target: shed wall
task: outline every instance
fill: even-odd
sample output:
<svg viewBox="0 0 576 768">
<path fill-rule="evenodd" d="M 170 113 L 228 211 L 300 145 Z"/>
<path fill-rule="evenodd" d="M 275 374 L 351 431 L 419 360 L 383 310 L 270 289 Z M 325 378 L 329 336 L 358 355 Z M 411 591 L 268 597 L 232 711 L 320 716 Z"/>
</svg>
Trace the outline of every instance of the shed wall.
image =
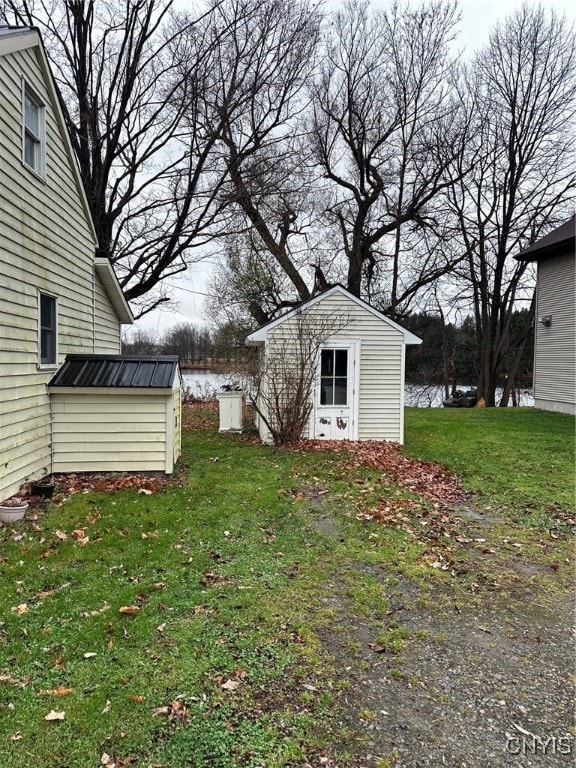
<svg viewBox="0 0 576 768">
<path fill-rule="evenodd" d="M 334 293 L 307 310 L 317 317 L 322 317 L 322 327 L 335 329 L 329 340 L 333 344 L 337 339 L 343 342 L 360 341 L 360 367 L 358 401 L 358 439 L 364 439 L 403 441 L 404 375 L 404 341 L 402 333 L 366 309 L 339 293 Z M 266 344 L 266 355 L 274 354 L 276 350 L 284 349 L 288 355 L 290 347 L 294 345 L 297 332 L 295 318 L 289 318 L 269 332 Z"/>
<path fill-rule="evenodd" d="M 551 325 L 547 327 L 540 323 L 536 323 L 535 365 L 534 370 L 534 388 L 535 406 L 539 408 L 574 414 L 576 413 L 576 317 L 575 313 L 576 281 L 576 260 L 573 254 L 539 262 L 538 267 L 537 300 L 537 316 L 551 315 L 552 319 Z"/>
<path fill-rule="evenodd" d="M 85 390 L 77 393 L 64 393 L 52 392 L 53 472 L 136 471 L 152 471 L 171 472 L 173 465 L 173 444 L 168 445 L 173 430 L 167 422 L 167 413 L 173 414 L 172 391 L 149 394 L 136 393 L 132 390 L 103 394 Z"/>
</svg>

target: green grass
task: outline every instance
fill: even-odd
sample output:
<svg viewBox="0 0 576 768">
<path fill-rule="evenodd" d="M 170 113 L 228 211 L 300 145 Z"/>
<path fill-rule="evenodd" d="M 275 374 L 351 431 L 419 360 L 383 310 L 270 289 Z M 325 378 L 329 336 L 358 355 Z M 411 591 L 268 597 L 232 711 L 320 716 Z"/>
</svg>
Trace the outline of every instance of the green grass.
<svg viewBox="0 0 576 768">
<path fill-rule="evenodd" d="M 537 520 L 547 519 L 558 510 L 573 511 L 575 503 L 575 417 L 525 408 L 461 409 L 412 409 L 406 409 L 405 428 L 405 444 L 407 455 L 436 461 L 452 468 L 462 477 L 464 487 L 478 495 L 482 504 L 494 506 L 498 511 L 507 511 Z"/>
<path fill-rule="evenodd" d="M 379 485 L 375 471 L 343 469 L 344 456 L 271 450 L 245 438 L 218 435 L 213 416 L 206 428 L 184 433 L 184 470 L 164 491 L 148 495 L 131 492 L 77 494 L 16 525 L 0 528 L 0 753 L 3 768 L 94 767 L 105 752 L 121 765 L 212 768 L 297 766 L 345 742 L 336 713 L 344 680 L 340 665 L 326 654 L 319 638 L 335 615 L 322 599 L 335 582 L 354 614 L 373 620 L 375 639 L 398 655 L 410 635 L 387 619 L 387 586 L 407 578 L 438 585 L 450 578 L 422 560 L 427 544 L 402 531 L 383 529 L 356 516 L 380 495 L 398 490 Z M 509 502 L 523 477 L 522 493 L 528 504 L 565 504 L 569 483 L 560 476 L 568 471 L 570 421 L 548 413 L 420 411 L 407 414 L 408 451 L 449 464 L 462 471 L 469 488 L 484 490 L 486 500 Z M 329 513 L 337 526 L 333 536 L 323 532 L 316 521 Z M 319 505 L 309 502 L 306 490 L 321 487 L 326 491 Z M 476 454 L 490 449 L 501 457 L 478 463 Z M 545 445 L 555 458 L 543 464 L 535 459 Z M 63 721 L 45 721 L 51 710 L 65 713 Z M 124 606 L 137 606 L 135 614 L 120 613 Z"/>
</svg>

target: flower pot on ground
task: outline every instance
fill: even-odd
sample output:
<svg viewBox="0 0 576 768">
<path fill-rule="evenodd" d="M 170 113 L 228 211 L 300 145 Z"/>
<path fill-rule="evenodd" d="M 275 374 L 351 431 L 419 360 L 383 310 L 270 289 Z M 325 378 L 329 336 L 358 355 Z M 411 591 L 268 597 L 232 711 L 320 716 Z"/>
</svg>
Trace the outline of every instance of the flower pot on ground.
<svg viewBox="0 0 576 768">
<path fill-rule="evenodd" d="M 15 497 L 16 498 L 9 499 L 0 503 L 0 522 L 5 522 L 10 523 L 19 521 L 23 518 L 28 508 L 28 502 L 23 501 L 21 498 Z"/>
</svg>

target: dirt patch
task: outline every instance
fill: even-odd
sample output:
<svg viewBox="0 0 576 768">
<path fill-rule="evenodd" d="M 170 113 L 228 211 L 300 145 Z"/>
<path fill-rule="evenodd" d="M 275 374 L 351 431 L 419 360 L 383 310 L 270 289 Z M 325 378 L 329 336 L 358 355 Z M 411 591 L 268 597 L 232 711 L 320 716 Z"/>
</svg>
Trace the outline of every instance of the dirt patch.
<svg viewBox="0 0 576 768">
<path fill-rule="evenodd" d="M 405 635 L 404 647 L 395 653 L 377 643 L 382 627 L 381 617 L 360 618 L 349 597 L 349 582 L 334 577 L 326 586 L 323 603 L 331 620 L 319 633 L 324 647 L 348 685 L 340 703 L 340 725 L 347 742 L 334 747 L 338 755 L 350 754 L 349 762 L 335 756 L 334 763 L 363 768 L 489 768 L 573 765 L 576 752 L 574 724 L 574 605 L 566 590 L 567 574 L 558 579 L 557 589 L 544 589 L 541 577 L 556 576 L 542 553 L 542 562 L 511 545 L 498 551 L 498 565 L 491 564 L 492 550 L 479 544 L 468 564 L 468 576 L 465 585 L 457 579 L 443 586 L 421 587 L 404 578 L 397 582 L 383 566 L 349 563 L 360 585 L 363 577 L 379 580 L 391 606 L 385 621 Z M 460 533 L 472 539 L 490 539 L 493 521 L 472 514 L 469 521 L 460 522 Z M 316 529 L 333 539 L 338 537 L 338 520 L 314 514 Z"/>
</svg>

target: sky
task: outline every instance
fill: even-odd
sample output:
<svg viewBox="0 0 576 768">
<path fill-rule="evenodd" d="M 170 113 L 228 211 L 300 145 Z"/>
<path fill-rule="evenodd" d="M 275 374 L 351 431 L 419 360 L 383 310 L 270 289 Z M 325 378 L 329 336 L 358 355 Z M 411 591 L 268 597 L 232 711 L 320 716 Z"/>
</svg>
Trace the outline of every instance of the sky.
<svg viewBox="0 0 576 768">
<path fill-rule="evenodd" d="M 173 298 L 169 308 L 156 310 L 137 321 L 131 329 L 125 328 L 129 335 L 137 328 L 141 328 L 158 336 L 174 325 L 191 322 L 200 323 L 208 323 L 204 305 L 204 294 L 210 294 L 210 279 L 212 268 L 210 259 L 191 266 L 188 271 L 170 281 L 169 293 Z M 523 4 L 523 0 L 459 0 L 462 18 L 457 46 L 468 54 L 487 43 L 490 31 L 495 24 L 504 19 Z M 565 14 L 569 20 L 576 21 L 576 5 L 573 0 L 542 0 L 541 4 L 546 8 L 552 9 L 561 14 Z M 377 7 L 386 5 L 385 0 L 372 0 L 372 6 Z M 338 7 L 336 2 L 329 2 L 328 6 Z"/>
</svg>

